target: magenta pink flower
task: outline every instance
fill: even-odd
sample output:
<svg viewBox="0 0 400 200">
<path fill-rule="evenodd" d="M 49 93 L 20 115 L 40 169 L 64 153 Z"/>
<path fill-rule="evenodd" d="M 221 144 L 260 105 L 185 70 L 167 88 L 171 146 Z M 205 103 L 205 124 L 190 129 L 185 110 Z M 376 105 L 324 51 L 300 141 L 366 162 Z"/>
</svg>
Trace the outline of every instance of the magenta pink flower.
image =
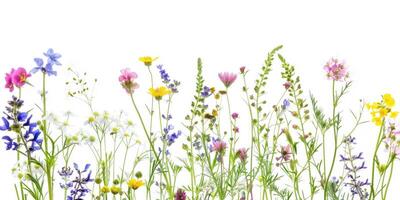
<svg viewBox="0 0 400 200">
<path fill-rule="evenodd" d="M 8 88 L 11 93 L 14 89 L 14 85 L 12 81 L 12 76 L 15 70 L 13 68 L 10 73 L 6 73 L 6 74 L 5 78 L 6 82 L 5 88 Z"/>
<path fill-rule="evenodd" d="M 231 114 L 233 115 L 231 115 L 234 120 L 236 120 L 239 116 L 239 114 L 235 112 L 233 113 Z"/>
<path fill-rule="evenodd" d="M 245 148 L 241 148 L 237 150 L 236 154 L 242 162 L 246 162 L 244 161 L 246 160 L 248 156 L 247 155 L 247 149 Z"/>
<path fill-rule="evenodd" d="M 139 88 L 139 84 L 135 82 L 135 79 L 138 77 L 136 73 L 131 71 L 131 70 L 127 68 L 121 70 L 121 74 L 119 77 L 119 82 L 120 82 L 122 87 L 127 91 L 127 93 L 131 94 L 133 93 L 135 89 Z"/>
<path fill-rule="evenodd" d="M 27 72 L 24 68 L 20 67 L 19 67 L 11 74 L 12 82 L 16 87 L 20 88 L 27 82 L 27 78 L 28 78 L 32 75 L 28 73 Z"/>
<path fill-rule="evenodd" d="M 226 87 L 229 87 L 236 79 L 237 75 L 233 73 L 226 72 L 222 72 L 218 74 L 218 75 L 220 79 Z"/>
<path fill-rule="evenodd" d="M 220 140 L 217 140 L 213 141 L 211 149 L 211 151 L 214 151 L 219 153 L 223 153 L 226 148 L 227 148 L 227 144 L 224 141 Z"/>
<path fill-rule="evenodd" d="M 246 72 L 246 68 L 247 67 L 243 66 L 241 67 L 240 68 L 240 73 L 243 74 Z"/>
<path fill-rule="evenodd" d="M 6 74 L 5 78 L 6 82 L 5 88 L 8 88 L 11 93 L 14 89 L 14 86 L 18 88 L 24 87 L 23 86 L 26 82 L 27 84 L 27 79 L 32 75 L 28 73 L 27 72 L 24 68 L 20 67 L 15 70 L 16 69 L 11 69 L 11 72 Z"/>
<path fill-rule="evenodd" d="M 348 78 L 349 75 L 346 67 L 344 61 L 340 61 L 337 59 L 331 58 L 326 64 L 324 67 L 324 69 L 327 73 L 327 75 L 328 79 L 338 81 L 342 81 L 347 78 Z"/>
</svg>

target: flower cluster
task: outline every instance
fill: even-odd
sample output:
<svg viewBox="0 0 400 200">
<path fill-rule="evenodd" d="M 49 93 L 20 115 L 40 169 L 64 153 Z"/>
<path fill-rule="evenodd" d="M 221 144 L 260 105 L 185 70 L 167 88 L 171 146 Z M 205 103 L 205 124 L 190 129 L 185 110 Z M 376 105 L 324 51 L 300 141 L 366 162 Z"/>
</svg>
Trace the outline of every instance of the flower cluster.
<svg viewBox="0 0 400 200">
<path fill-rule="evenodd" d="M 135 79 L 138 77 L 136 73 L 131 71 L 131 70 L 127 68 L 121 70 L 121 74 L 119 77 L 119 81 L 121 85 L 126 91 L 126 92 L 130 94 L 134 93 L 135 89 L 139 88 L 139 84 L 135 82 Z"/>
<path fill-rule="evenodd" d="M 6 83 L 5 88 L 8 88 L 11 93 L 14 89 L 14 87 L 20 88 L 24 86 L 27 81 L 27 79 L 32 75 L 28 73 L 27 73 L 25 69 L 21 67 L 20 67 L 16 69 L 12 68 L 10 72 L 11 73 L 6 73 L 5 79 Z"/>
<path fill-rule="evenodd" d="M 182 131 L 180 130 L 179 130 L 175 132 L 173 132 L 174 128 L 174 126 L 170 124 L 166 126 L 163 130 L 164 131 L 163 140 L 167 140 L 167 144 L 170 146 L 171 145 L 182 135 Z"/>
<path fill-rule="evenodd" d="M 384 94 L 381 101 L 379 102 L 375 102 L 366 104 L 367 109 L 370 110 L 370 113 L 372 117 L 372 121 L 375 125 L 380 126 L 382 125 L 385 118 L 388 117 L 393 119 L 397 117 L 399 113 L 398 111 L 394 111 L 393 108 L 395 105 L 395 101 L 391 94 Z"/>
<path fill-rule="evenodd" d="M 395 123 L 389 123 L 389 126 L 387 130 L 387 133 L 384 140 L 385 146 L 385 147 L 390 153 L 394 155 L 398 158 L 400 159 L 400 131 L 398 125 Z"/>
<path fill-rule="evenodd" d="M 345 186 L 349 188 L 353 196 L 357 196 L 361 199 L 366 199 L 368 196 L 367 188 L 370 184 L 368 179 L 363 180 L 360 175 L 361 171 L 367 168 L 364 160 L 363 153 L 361 152 L 355 155 L 352 153 L 353 147 L 356 143 L 354 137 L 350 136 L 344 139 L 345 149 L 345 154 L 340 154 L 340 161 L 344 163 L 344 168 L 347 172 Z"/>
<path fill-rule="evenodd" d="M 159 71 L 162 82 L 173 92 L 171 93 L 178 93 L 178 87 L 180 84 L 180 82 L 176 80 L 171 80 L 169 75 L 163 67 L 163 65 L 158 65 L 157 68 Z"/>
<path fill-rule="evenodd" d="M 63 167 L 61 171 L 58 172 L 60 176 L 64 179 L 65 183 L 60 184 L 61 188 L 65 189 L 69 191 L 69 195 L 67 196 L 67 200 L 83 200 L 83 199 L 90 190 L 87 185 L 89 183 L 94 181 L 91 177 L 91 171 L 88 171 L 90 167 L 90 164 L 86 164 L 83 170 L 79 169 L 79 168 L 78 164 L 74 163 L 73 165 L 74 169 L 73 171 L 70 167 Z M 71 179 L 71 177 L 74 173 L 74 171 L 76 175 L 75 178 Z"/>
<path fill-rule="evenodd" d="M 342 81 L 346 79 L 349 75 L 346 67 L 344 61 L 340 61 L 337 59 L 333 58 L 329 60 L 324 67 L 325 72 L 326 71 L 328 79 L 336 81 Z"/>
<path fill-rule="evenodd" d="M 56 65 L 60 66 L 62 64 L 57 60 L 61 58 L 61 54 L 57 53 L 56 54 L 52 48 L 51 48 L 46 51 L 48 52 L 43 53 L 46 58 L 47 56 L 47 62 L 48 63 L 44 64 L 44 60 L 41 58 L 34 58 L 35 64 L 36 62 L 37 67 L 34 68 L 29 72 L 34 73 L 40 71 L 43 73 L 48 75 L 49 76 L 53 75 L 56 76 L 57 74 L 57 73 L 53 68 L 54 65 Z"/>
<path fill-rule="evenodd" d="M 6 108 L 5 117 L 2 117 L 3 124 L 0 128 L 1 131 L 12 131 L 18 134 L 6 135 L 1 138 L 5 141 L 6 146 L 6 150 L 17 150 L 22 144 L 26 148 L 26 152 L 27 151 L 33 152 L 40 149 L 43 140 L 40 137 L 41 132 L 37 127 L 37 123 L 31 122 L 32 116 L 25 112 L 19 111 L 23 105 L 23 101 L 14 96 L 11 98 L 13 99 L 8 102 L 8 106 Z M 23 139 L 20 142 L 18 138 Z"/>
</svg>

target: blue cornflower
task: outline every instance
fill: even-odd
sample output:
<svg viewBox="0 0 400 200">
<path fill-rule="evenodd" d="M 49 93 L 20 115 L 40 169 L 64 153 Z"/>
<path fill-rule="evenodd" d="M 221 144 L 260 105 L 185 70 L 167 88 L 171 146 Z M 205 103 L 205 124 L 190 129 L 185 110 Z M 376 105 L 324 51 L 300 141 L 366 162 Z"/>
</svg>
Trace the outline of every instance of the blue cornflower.
<svg viewBox="0 0 400 200">
<path fill-rule="evenodd" d="M 41 71 L 46 74 L 50 76 L 52 75 L 56 76 L 57 74 L 57 73 L 53 68 L 54 65 L 61 65 L 61 64 L 58 60 L 61 56 L 60 54 L 56 53 L 54 53 L 53 49 L 50 48 L 46 53 L 43 54 L 47 57 L 48 57 L 47 62 L 45 65 L 44 62 L 42 58 L 34 58 L 34 60 L 37 66 L 30 71 L 31 73 L 35 73 L 40 70 Z"/>
<path fill-rule="evenodd" d="M 72 177 L 74 171 L 69 167 L 63 167 L 61 171 L 58 172 L 60 176 L 64 179 L 65 183 L 60 183 L 60 187 L 64 189 L 69 190 L 69 195 L 67 196 L 67 200 L 83 200 L 86 194 L 90 192 L 90 190 L 87 185 L 89 183 L 94 181 L 91 177 L 91 171 L 88 172 L 89 168 L 90 168 L 90 164 L 86 164 L 83 170 L 80 170 L 78 164 L 74 163 L 73 165 L 76 173 L 76 177 L 73 179 L 71 179 L 71 175 Z M 87 171 L 88 175 L 84 175 Z"/>
</svg>

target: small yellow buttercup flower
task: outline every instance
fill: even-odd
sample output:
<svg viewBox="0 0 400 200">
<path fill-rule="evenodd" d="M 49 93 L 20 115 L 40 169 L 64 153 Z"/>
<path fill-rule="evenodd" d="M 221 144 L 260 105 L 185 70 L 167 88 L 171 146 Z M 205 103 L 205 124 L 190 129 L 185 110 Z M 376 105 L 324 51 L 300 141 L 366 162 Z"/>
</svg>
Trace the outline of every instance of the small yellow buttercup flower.
<svg viewBox="0 0 400 200">
<path fill-rule="evenodd" d="M 128 187 L 134 190 L 136 190 L 140 187 L 144 185 L 144 182 L 142 180 L 133 178 L 134 179 L 129 180 L 127 183 Z"/>
<path fill-rule="evenodd" d="M 158 59 L 158 57 L 143 56 L 145 57 L 140 57 L 139 60 L 140 61 L 144 63 L 145 65 L 149 67 L 150 66 L 151 66 L 154 61 Z"/>
<path fill-rule="evenodd" d="M 111 193 L 115 195 L 120 193 L 121 192 L 121 188 L 117 186 L 115 186 L 115 185 L 111 187 Z"/>
<path fill-rule="evenodd" d="M 103 193 L 109 193 L 110 192 L 110 188 L 108 186 L 104 186 L 99 190 Z"/>
<path fill-rule="evenodd" d="M 162 87 L 154 88 L 149 88 L 149 93 L 154 97 L 155 97 L 156 100 L 161 100 L 163 96 L 170 94 L 171 94 L 171 90 L 164 86 L 160 86 Z"/>
<path fill-rule="evenodd" d="M 391 94 L 384 94 L 382 98 L 383 98 L 383 102 L 385 103 L 388 108 L 391 108 L 395 106 L 395 101 Z"/>
</svg>

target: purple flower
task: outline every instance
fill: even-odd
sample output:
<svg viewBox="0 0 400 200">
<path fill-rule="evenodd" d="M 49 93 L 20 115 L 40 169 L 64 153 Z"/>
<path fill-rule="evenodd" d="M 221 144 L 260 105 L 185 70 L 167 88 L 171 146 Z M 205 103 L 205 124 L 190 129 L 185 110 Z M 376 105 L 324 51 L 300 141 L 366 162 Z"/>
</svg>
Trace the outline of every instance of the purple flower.
<svg viewBox="0 0 400 200">
<path fill-rule="evenodd" d="M 167 87 L 168 88 L 174 93 L 178 93 L 178 87 L 180 84 L 180 82 L 176 80 L 171 81 L 169 74 L 167 73 L 165 69 L 163 69 L 163 65 L 158 65 L 157 67 L 159 71 L 162 81 Z"/>
<path fill-rule="evenodd" d="M 286 110 L 290 105 L 290 103 L 288 99 L 284 99 L 282 106 L 281 106 L 283 110 Z"/>
<path fill-rule="evenodd" d="M 175 194 L 175 200 L 186 200 L 186 194 L 184 190 L 182 189 L 178 189 L 176 193 Z"/>
<path fill-rule="evenodd" d="M 47 52 L 43 53 L 48 59 L 46 64 L 44 64 L 44 62 L 42 58 L 34 58 L 34 62 L 36 63 L 37 67 L 35 67 L 29 72 L 31 73 L 35 73 L 39 71 L 41 71 L 46 74 L 50 76 L 52 75 L 56 76 L 57 74 L 57 73 L 53 68 L 54 65 L 61 65 L 61 64 L 58 60 L 60 57 L 61 59 L 61 54 L 57 53 L 55 53 L 53 49 L 49 48 Z"/>
<path fill-rule="evenodd" d="M 60 184 L 60 187 L 64 189 L 69 190 L 69 193 L 67 197 L 67 200 L 83 200 L 86 194 L 90 192 L 90 190 L 87 185 L 89 183 L 94 181 L 91 177 L 91 171 L 88 172 L 89 168 L 90 168 L 90 164 L 86 164 L 83 170 L 80 170 L 78 164 L 75 163 L 73 164 L 76 174 L 75 178 L 71 179 L 71 175 L 72 176 L 74 171 L 69 167 L 63 167 L 61 171 L 58 172 L 61 177 L 63 177 L 63 178 L 65 182 Z M 88 171 L 87 175 L 84 174 Z"/>
<path fill-rule="evenodd" d="M 226 87 L 228 87 L 233 84 L 233 83 L 236 79 L 237 75 L 233 73 L 227 72 L 222 72 L 218 74 L 219 78 L 221 81 L 225 86 Z"/>
<path fill-rule="evenodd" d="M 242 162 L 245 162 L 248 156 L 247 155 L 247 151 L 249 151 L 245 148 L 241 148 L 237 150 L 236 154 Z"/>
<path fill-rule="evenodd" d="M 239 116 L 239 114 L 235 112 L 233 113 L 231 114 L 233 115 L 231 115 L 234 120 L 236 120 Z"/>
<path fill-rule="evenodd" d="M 337 59 L 331 58 L 326 64 L 324 67 L 324 69 L 326 72 L 329 80 L 342 81 L 347 78 L 348 78 L 349 75 L 346 67 L 344 61 L 340 61 Z"/>
<path fill-rule="evenodd" d="M 44 54 L 44 57 L 45 55 L 48 59 L 48 63 L 54 64 L 57 65 L 61 65 L 61 64 L 58 60 L 60 57 L 61 59 L 61 54 L 57 53 L 56 54 L 52 48 L 49 48 L 47 52 L 42 54 Z"/>
<path fill-rule="evenodd" d="M 291 159 L 291 156 L 292 154 L 290 145 L 285 145 L 287 146 L 281 146 L 280 150 L 277 151 L 281 154 L 280 155 L 279 157 L 276 157 L 276 160 L 281 163 L 279 163 L 277 164 L 282 164 L 282 163 L 287 162 Z"/>
</svg>

